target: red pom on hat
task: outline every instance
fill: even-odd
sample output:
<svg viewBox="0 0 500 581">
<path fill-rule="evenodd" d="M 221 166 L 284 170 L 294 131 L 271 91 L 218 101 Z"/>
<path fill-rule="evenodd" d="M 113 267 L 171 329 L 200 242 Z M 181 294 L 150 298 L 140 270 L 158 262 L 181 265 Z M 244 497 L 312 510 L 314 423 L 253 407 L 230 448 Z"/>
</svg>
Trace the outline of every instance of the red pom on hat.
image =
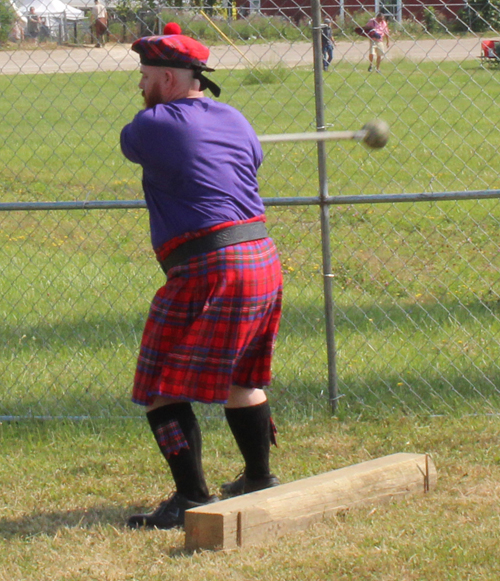
<svg viewBox="0 0 500 581">
<path fill-rule="evenodd" d="M 176 23 L 174 22 L 170 22 L 165 25 L 163 32 L 164 35 L 177 35 L 182 33 L 181 27 Z"/>
</svg>

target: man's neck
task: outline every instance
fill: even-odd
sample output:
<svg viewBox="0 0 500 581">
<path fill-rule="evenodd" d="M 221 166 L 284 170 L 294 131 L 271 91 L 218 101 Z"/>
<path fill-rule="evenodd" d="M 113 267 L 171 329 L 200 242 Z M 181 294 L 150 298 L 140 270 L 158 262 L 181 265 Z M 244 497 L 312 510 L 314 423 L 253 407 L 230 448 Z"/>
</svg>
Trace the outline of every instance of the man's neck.
<svg viewBox="0 0 500 581">
<path fill-rule="evenodd" d="M 192 89 L 188 92 L 187 98 L 193 99 L 196 98 L 200 98 L 204 97 L 204 92 Z"/>
</svg>

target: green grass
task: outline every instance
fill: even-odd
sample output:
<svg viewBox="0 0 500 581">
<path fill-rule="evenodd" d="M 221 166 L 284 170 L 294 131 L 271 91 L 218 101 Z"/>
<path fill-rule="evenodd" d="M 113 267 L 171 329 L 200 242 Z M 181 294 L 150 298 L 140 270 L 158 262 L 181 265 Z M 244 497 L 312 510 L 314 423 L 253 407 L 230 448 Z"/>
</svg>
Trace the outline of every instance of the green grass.
<svg viewBox="0 0 500 581">
<path fill-rule="evenodd" d="M 339 208 L 332 213 L 332 256 L 340 414 L 381 414 L 397 408 L 409 412 L 460 413 L 489 412 L 498 409 L 499 382 L 498 361 L 500 333 L 495 201 L 413 205 Z M 136 211 L 13 213 L 2 219 L 4 265 L 1 308 L 5 346 L 3 351 L 4 383 L 9 386 L 2 398 L 2 415 L 132 415 L 138 413 L 128 400 L 138 345 L 151 297 L 163 278 L 148 247 L 146 212 Z M 281 252 L 285 276 L 285 310 L 275 358 L 275 379 L 270 395 L 278 407 L 299 418 L 327 404 L 326 365 L 319 226 L 314 208 L 269 210 L 269 228 Z"/>
<path fill-rule="evenodd" d="M 498 410 L 500 337 L 497 234 L 500 219 L 496 200 L 462 202 L 336 206 L 331 209 L 332 267 L 340 417 L 393 412 L 450 414 L 485 413 Z M 113 416 L 139 413 L 128 401 L 137 349 L 151 296 L 163 279 L 149 248 L 145 211 L 5 212 L 0 215 L 3 277 L 1 297 L 4 385 L 0 415 Z M 328 144 L 328 166 L 330 194 L 365 194 L 496 188 L 500 114 L 494 97 L 498 84 L 497 74 L 474 63 L 417 63 L 385 61 L 384 75 L 368 76 L 363 66 L 339 62 L 325 78 L 325 121 L 335 129 L 356 129 L 371 118 L 382 117 L 391 124 L 392 137 L 386 149 L 371 153 L 357 143 Z M 142 199 L 139 168 L 125 161 L 119 150 L 119 132 L 141 105 L 136 72 L 1 77 L 0 132 L 6 143 L 0 160 L 2 201 Z M 292 416 L 305 417 L 328 405 L 324 328 L 322 265 L 318 208 L 298 207 L 268 209 L 269 227 L 281 253 L 285 275 L 285 311 L 276 354 L 275 379 L 269 395 L 278 408 Z M 313 75 L 308 69 L 270 69 L 257 86 L 248 71 L 216 72 L 213 78 L 224 86 L 224 99 L 242 110 L 261 134 L 314 130 Z M 262 196 L 317 196 L 316 146 L 309 144 L 277 144 L 268 146 L 260 176 Z"/>
<path fill-rule="evenodd" d="M 500 389 L 500 311 L 497 200 L 463 202 L 337 206 L 331 209 L 332 264 L 339 400 L 336 418 L 328 414 L 320 230 L 317 207 L 269 208 L 269 227 L 281 253 L 285 282 L 285 310 L 274 363 L 275 379 L 269 393 L 279 431 L 279 448 L 272 451 L 272 466 L 284 483 L 395 452 L 430 453 L 440 477 L 435 491 L 384 505 L 349 510 L 303 531 L 245 551 L 187 553 L 181 531 L 128 531 L 123 525 L 130 513 L 155 506 L 173 486 L 144 421 L 118 418 L 142 413 L 128 401 L 136 354 L 150 298 L 163 279 L 149 249 L 147 217 L 145 211 L 0 212 L 0 316 L 2 387 L 0 416 L 93 416 L 93 421 L 0 422 L 0 581 L 77 581 L 244 580 L 469 581 L 499 580 L 500 488 L 497 415 Z M 393 135 L 387 149 L 372 154 L 356 144 L 328 145 L 330 192 L 343 194 L 496 188 L 499 114 L 494 98 L 498 77 L 472 64 L 414 64 L 385 62 L 385 77 L 366 77 L 366 71 L 341 63 L 325 79 L 326 121 L 337 129 L 355 129 L 378 115 L 391 123 Z M 136 73 L 0 77 L 0 134 L 5 141 L 0 159 L 2 201 L 141 198 L 139 169 L 123 161 L 118 146 L 119 131 L 140 106 Z M 214 74 L 224 87 L 224 98 L 244 111 L 260 133 L 314 130 L 311 72 L 277 70 L 278 85 L 268 71 L 260 87 L 246 71 Z M 267 146 L 261 181 L 263 196 L 317 195 L 314 147 L 307 145 Z M 239 472 L 242 463 L 218 409 L 196 406 L 203 427 L 206 474 L 211 490 Z"/>
<path fill-rule="evenodd" d="M 496 153 L 500 145 L 500 132 L 497 121 L 499 109 L 494 97 L 498 87 L 498 75 L 472 61 L 463 63 L 415 63 L 402 61 L 385 63 L 384 76 L 367 77 L 364 63 L 357 66 L 340 62 L 325 78 L 325 116 L 327 124 L 336 129 L 358 129 L 368 120 L 381 116 L 391 125 L 392 137 L 386 150 L 372 153 L 355 144 L 329 144 L 328 149 L 331 191 L 340 194 L 440 191 L 494 188 L 496 183 Z M 0 106 L 0 130 L 7 146 L 0 162 L 4 200 L 23 201 L 89 199 L 127 199 L 140 197 L 140 171 L 122 157 L 119 148 L 119 132 L 141 105 L 136 72 L 98 73 L 89 73 L 0 77 L 0 88 L 4 97 Z M 277 67 L 274 82 L 258 85 L 247 84 L 247 71 L 218 72 L 212 76 L 224 87 L 223 99 L 241 109 L 254 125 L 259 134 L 314 130 L 313 72 L 299 69 L 287 70 Z M 263 196 L 315 195 L 317 190 L 315 146 L 311 144 L 274 144 L 266 146 L 266 160 L 260 172 Z"/>
<path fill-rule="evenodd" d="M 341 422 L 320 414 L 311 421 L 292 423 L 278 419 L 279 447 L 272 452 L 272 465 L 284 483 L 396 452 L 430 453 L 439 474 L 436 488 L 427 495 L 344 511 L 308 529 L 245 550 L 189 553 L 183 550 L 184 536 L 181 531 L 129 531 L 123 526 L 130 513 L 153 507 L 168 494 L 172 484 L 145 422 L 79 423 L 25 423 L 0 425 L 0 442 L 3 460 L 0 466 L 0 581 L 62 580 L 159 581 L 163 579 L 205 581 L 220 579 L 284 581 L 290 579 L 392 581 L 433 581 L 437 579 L 460 581 L 497 581 L 499 575 L 498 546 L 500 539 L 500 457 L 498 451 L 498 418 L 407 418 L 395 416 L 381 420 Z M 239 455 L 226 427 L 215 422 L 203 423 L 205 442 L 204 455 L 208 482 L 212 491 L 240 470 Z"/>
</svg>

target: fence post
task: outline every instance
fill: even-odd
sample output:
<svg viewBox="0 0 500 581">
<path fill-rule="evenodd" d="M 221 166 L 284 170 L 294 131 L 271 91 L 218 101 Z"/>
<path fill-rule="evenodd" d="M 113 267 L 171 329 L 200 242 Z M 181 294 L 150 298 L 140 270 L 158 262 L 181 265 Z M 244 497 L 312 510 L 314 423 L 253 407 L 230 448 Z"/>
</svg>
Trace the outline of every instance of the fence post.
<svg viewBox="0 0 500 581">
<path fill-rule="evenodd" d="M 321 229 L 322 245 L 323 279 L 325 303 L 326 342 L 327 350 L 329 400 L 333 412 L 335 412 L 338 397 L 337 388 L 335 338 L 335 327 L 333 309 L 333 277 L 331 269 L 330 228 L 329 218 L 330 214 L 328 199 L 328 185 L 326 151 L 326 143 L 318 140 L 317 147 Z M 316 118 L 316 125 L 317 131 L 325 131 L 324 112 L 323 75 L 323 68 L 321 44 L 321 27 L 322 21 L 320 0 L 312 0 L 311 4 L 312 10 L 314 69 Z"/>
</svg>

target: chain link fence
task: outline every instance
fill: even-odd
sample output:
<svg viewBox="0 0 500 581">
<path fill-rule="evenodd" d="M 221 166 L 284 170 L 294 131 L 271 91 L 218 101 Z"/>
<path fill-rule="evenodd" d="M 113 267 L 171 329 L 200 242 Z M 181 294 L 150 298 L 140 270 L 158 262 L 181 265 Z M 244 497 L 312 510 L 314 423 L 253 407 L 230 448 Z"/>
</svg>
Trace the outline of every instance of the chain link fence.
<svg viewBox="0 0 500 581">
<path fill-rule="evenodd" d="M 244 112 L 259 134 L 324 130 L 356 130 L 372 118 L 383 118 L 391 127 L 391 140 L 385 149 L 371 152 L 358 143 L 325 143 L 326 176 L 318 176 L 318 146 L 313 143 L 268 143 L 259 178 L 267 209 L 269 229 L 280 250 L 285 278 L 284 317 L 277 346 L 270 399 L 277 411 L 303 415 L 335 405 L 338 414 L 426 413 L 439 414 L 498 413 L 500 398 L 500 331 L 498 170 L 500 69 L 495 56 L 481 59 L 482 43 L 500 38 L 479 12 L 464 11 L 457 5 L 452 14 L 422 5 L 388 8 L 392 42 L 378 73 L 368 71 L 368 41 L 353 32 L 373 15 L 373 6 L 324 3 L 321 15 L 333 17 L 334 57 L 327 71 L 321 71 L 321 57 L 314 59 L 312 38 L 320 28 L 312 4 L 275 1 L 260 11 L 214 5 L 205 11 L 193 6 L 112 13 L 107 46 L 95 49 L 82 21 L 68 42 L 7 45 L 0 50 L 0 165 L 2 364 L 1 417 L 104 417 L 140 415 L 129 396 L 139 342 L 150 301 L 163 278 L 150 249 L 147 216 L 142 197 L 140 170 L 121 157 L 119 131 L 141 107 L 137 58 L 128 48 L 137 35 L 160 30 L 171 19 L 211 46 L 212 77 L 224 89 L 221 98 Z M 483 18 L 483 32 L 473 32 L 471 21 Z M 325 294 L 332 293 L 325 322 Z"/>
</svg>

